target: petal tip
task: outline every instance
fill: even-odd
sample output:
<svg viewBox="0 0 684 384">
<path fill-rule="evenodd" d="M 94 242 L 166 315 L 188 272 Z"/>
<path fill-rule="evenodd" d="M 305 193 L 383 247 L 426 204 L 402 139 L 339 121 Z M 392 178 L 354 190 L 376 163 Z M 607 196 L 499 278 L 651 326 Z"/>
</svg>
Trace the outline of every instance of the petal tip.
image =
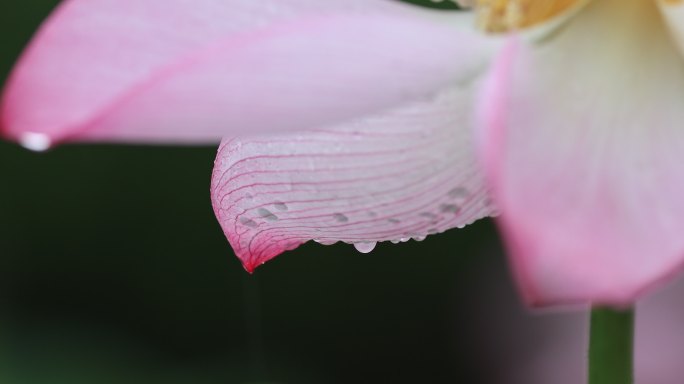
<svg viewBox="0 0 684 384">
<path fill-rule="evenodd" d="M 253 274 L 258 266 L 259 265 L 254 265 L 253 263 L 247 262 L 243 262 L 242 264 L 245 271 L 251 275 Z"/>
</svg>

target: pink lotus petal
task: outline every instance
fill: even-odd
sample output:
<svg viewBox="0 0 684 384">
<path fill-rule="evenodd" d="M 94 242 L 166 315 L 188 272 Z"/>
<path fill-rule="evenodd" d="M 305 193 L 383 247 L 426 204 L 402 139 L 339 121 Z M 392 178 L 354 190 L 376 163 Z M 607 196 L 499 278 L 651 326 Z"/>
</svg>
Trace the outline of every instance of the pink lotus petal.
<svg viewBox="0 0 684 384">
<path fill-rule="evenodd" d="M 470 132 L 471 103 L 473 82 L 445 91 L 431 100 L 424 100 L 386 113 L 304 133 L 224 141 L 219 150 L 212 181 L 212 199 L 216 215 L 235 252 L 249 271 L 268 260 L 311 239 L 327 244 L 340 240 L 359 245 L 360 251 L 367 251 L 376 241 L 420 239 L 427 235 L 467 224 L 491 213 L 479 170 L 475 165 Z"/>
<path fill-rule="evenodd" d="M 684 2 L 680 0 L 658 0 L 657 3 L 658 3 L 666 21 L 667 21 L 673 36 L 679 45 L 680 51 L 684 55 Z"/>
<path fill-rule="evenodd" d="M 154 0 L 71 0 L 64 3 L 39 32 L 9 81 L 1 111 L 6 135 L 25 142 L 28 134 L 43 141 L 71 139 L 96 141 L 213 142 L 226 135 L 309 129 L 387 108 L 412 99 L 432 95 L 445 84 L 457 80 L 463 71 L 477 70 L 488 57 L 488 45 L 477 44 L 484 38 L 463 31 L 464 23 L 472 23 L 470 15 L 435 12 L 386 0 L 269 0 L 249 1 L 227 0 L 172 0 L 161 2 Z"/>
<path fill-rule="evenodd" d="M 510 248 L 513 265 L 523 292 L 530 304 L 579 303 L 628 304 L 646 289 L 679 271 L 684 259 L 684 129 L 684 65 L 653 3 L 606 0 L 592 4 L 542 46 L 534 47 L 513 43 L 499 60 L 486 89 L 482 114 L 485 123 L 480 141 L 496 204 L 502 211 L 501 224 Z"/>
</svg>

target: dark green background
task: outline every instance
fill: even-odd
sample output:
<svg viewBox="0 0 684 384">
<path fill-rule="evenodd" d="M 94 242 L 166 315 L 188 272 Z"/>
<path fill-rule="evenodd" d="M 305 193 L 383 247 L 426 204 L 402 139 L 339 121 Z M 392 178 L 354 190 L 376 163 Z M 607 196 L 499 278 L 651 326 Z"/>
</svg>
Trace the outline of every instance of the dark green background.
<svg viewBox="0 0 684 384">
<path fill-rule="evenodd" d="M 481 341 L 492 335 L 512 316 L 527 319 L 508 278 L 494 225 L 488 219 L 465 229 L 431 237 L 422 243 L 382 244 L 370 255 L 361 255 L 345 244 L 326 247 L 310 243 L 267 264 L 250 277 L 235 259 L 213 215 L 208 190 L 215 149 L 89 145 L 61 147 L 44 154 L 31 153 L 11 143 L 0 142 L 0 383 L 191 383 L 489 383 L 496 378 L 502 348 L 521 351 L 529 342 L 522 337 L 509 337 L 487 345 Z M 1 0 L 0 5 L 0 79 L 4 78 L 36 27 L 57 2 L 53 0 Z"/>
</svg>

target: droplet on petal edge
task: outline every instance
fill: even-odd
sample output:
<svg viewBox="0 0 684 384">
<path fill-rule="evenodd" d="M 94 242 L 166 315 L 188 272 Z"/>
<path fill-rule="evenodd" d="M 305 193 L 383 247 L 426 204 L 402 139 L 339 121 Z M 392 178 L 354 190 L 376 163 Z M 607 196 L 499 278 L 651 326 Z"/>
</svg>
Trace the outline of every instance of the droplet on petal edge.
<svg viewBox="0 0 684 384">
<path fill-rule="evenodd" d="M 355 247 L 357 251 L 364 254 L 369 253 L 375 248 L 377 243 L 375 242 L 357 242 L 359 243 L 354 243 L 354 247 Z"/>
<path fill-rule="evenodd" d="M 338 242 L 337 240 L 325 239 L 313 239 L 313 241 L 319 244 L 324 245 L 332 245 Z"/>
<path fill-rule="evenodd" d="M 37 152 L 43 152 L 49 149 L 52 145 L 52 141 L 47 135 L 40 133 L 27 132 L 20 135 L 19 140 L 20 145 L 29 150 Z"/>
</svg>

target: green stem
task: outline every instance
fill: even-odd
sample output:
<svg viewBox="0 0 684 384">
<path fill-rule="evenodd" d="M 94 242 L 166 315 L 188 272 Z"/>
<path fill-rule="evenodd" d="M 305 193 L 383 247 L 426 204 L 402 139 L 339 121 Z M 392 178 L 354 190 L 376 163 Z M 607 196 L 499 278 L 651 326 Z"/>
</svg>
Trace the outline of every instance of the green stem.
<svg viewBox="0 0 684 384">
<path fill-rule="evenodd" d="M 634 309 L 620 311 L 606 308 L 593 308 L 591 314 L 591 324 L 589 350 L 589 384 L 633 384 L 633 345 L 634 323 Z"/>
</svg>

